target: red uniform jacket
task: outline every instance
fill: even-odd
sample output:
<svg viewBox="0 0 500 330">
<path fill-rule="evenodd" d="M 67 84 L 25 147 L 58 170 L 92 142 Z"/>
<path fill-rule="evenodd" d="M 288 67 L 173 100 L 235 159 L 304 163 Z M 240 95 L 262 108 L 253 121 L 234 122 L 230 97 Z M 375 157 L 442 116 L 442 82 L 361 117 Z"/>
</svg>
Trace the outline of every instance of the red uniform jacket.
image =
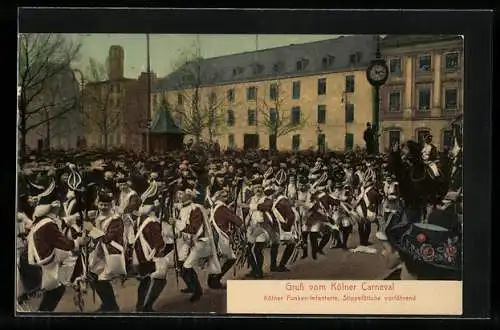
<svg viewBox="0 0 500 330">
<path fill-rule="evenodd" d="M 313 202 L 313 207 L 309 210 L 310 214 L 306 221 L 306 225 L 311 225 L 318 221 L 321 222 L 328 222 L 329 219 L 327 215 L 331 205 L 332 206 L 337 203 L 334 198 L 332 198 L 329 194 L 321 192 L 317 192 L 310 197 Z"/>
<path fill-rule="evenodd" d="M 106 230 L 105 235 L 101 239 L 102 243 L 106 244 L 107 249 L 110 254 L 120 254 L 121 252 L 110 243 L 113 241 L 123 246 L 124 242 L 123 243 L 124 226 L 123 222 L 121 218 L 113 218 L 110 222 Z"/>
<path fill-rule="evenodd" d="M 293 211 L 292 206 L 290 202 L 287 198 L 281 198 L 275 207 L 277 211 L 278 211 L 285 221 L 285 223 L 281 223 L 281 226 L 282 230 L 286 231 L 290 231 L 295 222 L 295 214 Z"/>
<path fill-rule="evenodd" d="M 214 213 L 214 220 L 220 230 L 221 230 L 228 235 L 230 235 L 230 223 L 237 227 L 243 226 L 243 220 L 239 217 L 226 205 L 222 205 L 218 207 Z"/>
<path fill-rule="evenodd" d="M 165 247 L 165 243 L 162 236 L 161 230 L 161 226 L 160 222 L 156 221 L 151 221 L 143 228 L 142 234 L 145 240 L 148 244 L 151 249 L 155 249 L 155 253 L 153 257 L 157 258 L 165 256 L 165 252 L 164 247 Z M 139 264 L 153 263 L 152 259 L 148 261 L 144 253 L 141 241 L 140 239 L 137 239 L 134 247 Z M 145 219 L 143 219 L 138 227 L 141 227 L 141 225 Z"/>
<path fill-rule="evenodd" d="M 193 235 L 196 235 L 201 227 L 203 227 L 202 237 L 205 233 L 204 222 L 204 217 L 202 212 L 200 208 L 196 207 L 190 212 L 189 219 L 189 223 L 185 225 L 187 226 L 182 230 L 182 232 Z"/>
<path fill-rule="evenodd" d="M 67 238 L 59 229 L 56 223 L 52 222 L 46 224 L 41 227 L 35 232 L 33 237 L 35 246 L 41 261 L 51 255 L 54 249 L 58 249 L 66 251 L 70 251 L 76 248 L 73 240 Z M 35 221 L 34 224 L 37 222 L 39 221 Z"/>
<path fill-rule="evenodd" d="M 274 216 L 272 212 L 273 200 L 269 198 L 265 198 L 264 201 L 257 206 L 258 211 L 259 211 L 263 212 L 264 220 L 265 223 L 269 225 L 276 226 L 277 224 L 274 218 Z"/>
</svg>

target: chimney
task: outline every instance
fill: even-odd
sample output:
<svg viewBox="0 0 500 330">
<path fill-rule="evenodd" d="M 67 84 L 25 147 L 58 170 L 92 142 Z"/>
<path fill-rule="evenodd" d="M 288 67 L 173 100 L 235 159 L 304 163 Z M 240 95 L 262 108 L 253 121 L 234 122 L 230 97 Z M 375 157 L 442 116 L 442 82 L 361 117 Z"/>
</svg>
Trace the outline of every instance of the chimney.
<svg viewBox="0 0 500 330">
<path fill-rule="evenodd" d="M 122 47 L 118 45 L 112 45 L 109 50 L 108 60 L 109 66 L 109 80 L 118 80 L 124 78 L 124 51 Z"/>
</svg>

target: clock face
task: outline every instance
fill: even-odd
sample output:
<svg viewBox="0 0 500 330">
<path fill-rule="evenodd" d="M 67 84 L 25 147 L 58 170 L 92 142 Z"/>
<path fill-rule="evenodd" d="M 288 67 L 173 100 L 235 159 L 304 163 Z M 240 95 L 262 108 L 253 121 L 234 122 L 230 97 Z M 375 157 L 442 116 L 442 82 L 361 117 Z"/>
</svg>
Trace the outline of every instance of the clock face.
<svg viewBox="0 0 500 330">
<path fill-rule="evenodd" d="M 373 81 L 378 82 L 383 81 L 387 76 L 387 69 L 384 65 L 380 64 L 376 64 L 372 66 L 369 73 L 370 77 Z"/>
</svg>

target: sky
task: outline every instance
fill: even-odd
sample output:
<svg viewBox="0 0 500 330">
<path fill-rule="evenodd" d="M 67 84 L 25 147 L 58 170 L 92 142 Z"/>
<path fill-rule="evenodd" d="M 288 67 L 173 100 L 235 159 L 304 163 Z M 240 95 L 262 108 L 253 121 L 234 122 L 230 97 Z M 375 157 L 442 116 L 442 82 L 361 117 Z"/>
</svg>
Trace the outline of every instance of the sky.
<svg viewBox="0 0 500 330">
<path fill-rule="evenodd" d="M 198 35 L 150 34 L 150 52 L 151 70 L 156 73 L 158 77 L 162 77 L 171 72 L 181 57 L 182 52 L 193 50 L 199 37 L 201 56 L 207 58 L 243 52 L 256 50 L 258 40 L 258 49 L 272 48 L 292 44 L 303 43 L 335 38 L 340 35 L 258 35 L 257 39 L 255 35 Z M 147 43 L 145 34 L 80 34 L 68 36 L 82 43 L 80 58 L 73 64 L 78 69 L 85 70 L 91 57 L 101 63 L 105 63 L 108 53 L 109 47 L 113 45 L 121 45 L 124 50 L 124 75 L 128 78 L 136 78 L 147 69 Z"/>
</svg>

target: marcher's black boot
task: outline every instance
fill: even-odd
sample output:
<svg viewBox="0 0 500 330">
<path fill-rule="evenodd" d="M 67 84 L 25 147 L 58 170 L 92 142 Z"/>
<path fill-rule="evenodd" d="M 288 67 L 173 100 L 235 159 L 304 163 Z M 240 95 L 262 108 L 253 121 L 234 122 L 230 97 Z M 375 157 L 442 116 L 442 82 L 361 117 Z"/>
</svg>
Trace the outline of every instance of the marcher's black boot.
<svg viewBox="0 0 500 330">
<path fill-rule="evenodd" d="M 147 299 L 144 305 L 144 312 L 155 312 L 152 307 L 160 295 L 167 283 L 166 279 L 153 279 L 150 288 L 147 293 L 146 298 Z"/>
<path fill-rule="evenodd" d="M 301 233 L 302 241 L 302 245 L 301 247 L 303 251 L 303 253 L 301 257 L 301 259 L 304 259 L 308 257 L 308 244 L 309 232 L 305 231 Z"/>
<path fill-rule="evenodd" d="M 103 280 L 95 281 L 95 289 L 97 294 L 101 300 L 102 303 L 100 308 L 96 312 L 119 312 L 119 307 L 117 303 L 113 288 L 110 281 Z"/>
<path fill-rule="evenodd" d="M 312 259 L 316 260 L 317 259 L 318 247 L 319 242 L 318 241 L 320 232 L 312 232 L 308 235 L 310 236 L 311 246 Z"/>
<path fill-rule="evenodd" d="M 322 255 L 326 255 L 325 254 L 323 250 L 324 248 L 328 243 L 331 237 L 331 233 L 329 230 L 328 232 L 324 232 L 320 241 L 318 245 L 318 250 L 317 252 Z"/>
<path fill-rule="evenodd" d="M 342 236 L 341 243 L 340 247 L 343 249 L 347 249 L 347 245 L 349 237 L 352 232 L 352 224 L 351 226 L 343 227 L 341 233 Z"/>
<path fill-rule="evenodd" d="M 230 259 L 225 262 L 221 268 L 221 273 L 219 274 L 210 274 L 209 277 L 208 284 L 209 288 L 214 289 L 225 289 L 225 287 L 221 282 L 221 280 L 225 274 L 229 271 L 236 261 L 235 259 Z"/>
<path fill-rule="evenodd" d="M 183 266 L 183 262 L 179 262 L 179 267 L 178 265 L 179 273 L 179 274 L 186 286 L 186 287 L 187 288 L 179 290 L 183 293 L 192 293 L 194 292 L 192 287 L 190 286 L 189 273 L 188 275 L 185 271 L 185 269 Z"/>
<path fill-rule="evenodd" d="M 43 293 L 43 297 L 38 310 L 42 312 L 53 312 L 56 308 L 61 299 L 65 292 L 65 286 L 62 285 L 52 290 L 46 291 Z"/>
<path fill-rule="evenodd" d="M 270 248 L 270 271 L 273 272 L 277 271 L 278 269 L 277 264 L 277 260 L 279 248 L 279 244 L 272 244 Z"/>
<path fill-rule="evenodd" d="M 193 289 L 193 293 L 189 300 L 190 302 L 194 302 L 199 301 L 203 293 L 196 271 L 192 268 L 189 268 L 185 270 L 188 275 L 190 283 L 190 287 Z"/>
<path fill-rule="evenodd" d="M 258 274 L 257 269 L 258 269 L 256 259 L 255 252 L 256 248 L 256 244 L 249 244 L 249 247 L 247 251 L 247 259 L 249 264 L 251 268 L 251 271 L 244 276 L 247 278 L 257 278 Z"/>
<path fill-rule="evenodd" d="M 256 267 L 255 272 L 256 278 L 263 278 L 263 267 L 264 259 L 263 250 L 265 246 L 265 243 L 259 242 L 255 244 L 255 247 L 254 252 L 255 250 Z"/>
<path fill-rule="evenodd" d="M 332 234 L 332 238 L 331 242 L 330 249 L 334 249 L 339 247 L 341 244 L 341 239 L 340 235 L 341 235 L 339 230 L 333 230 Z"/>
<path fill-rule="evenodd" d="M 295 245 L 293 244 L 287 244 L 284 251 L 282 256 L 280 262 L 278 269 L 279 272 L 288 272 L 289 270 L 286 266 L 295 249 Z"/>
<path fill-rule="evenodd" d="M 146 295 L 150 285 L 150 278 L 149 276 L 140 280 L 138 287 L 137 294 L 136 312 L 143 312 Z"/>
</svg>

